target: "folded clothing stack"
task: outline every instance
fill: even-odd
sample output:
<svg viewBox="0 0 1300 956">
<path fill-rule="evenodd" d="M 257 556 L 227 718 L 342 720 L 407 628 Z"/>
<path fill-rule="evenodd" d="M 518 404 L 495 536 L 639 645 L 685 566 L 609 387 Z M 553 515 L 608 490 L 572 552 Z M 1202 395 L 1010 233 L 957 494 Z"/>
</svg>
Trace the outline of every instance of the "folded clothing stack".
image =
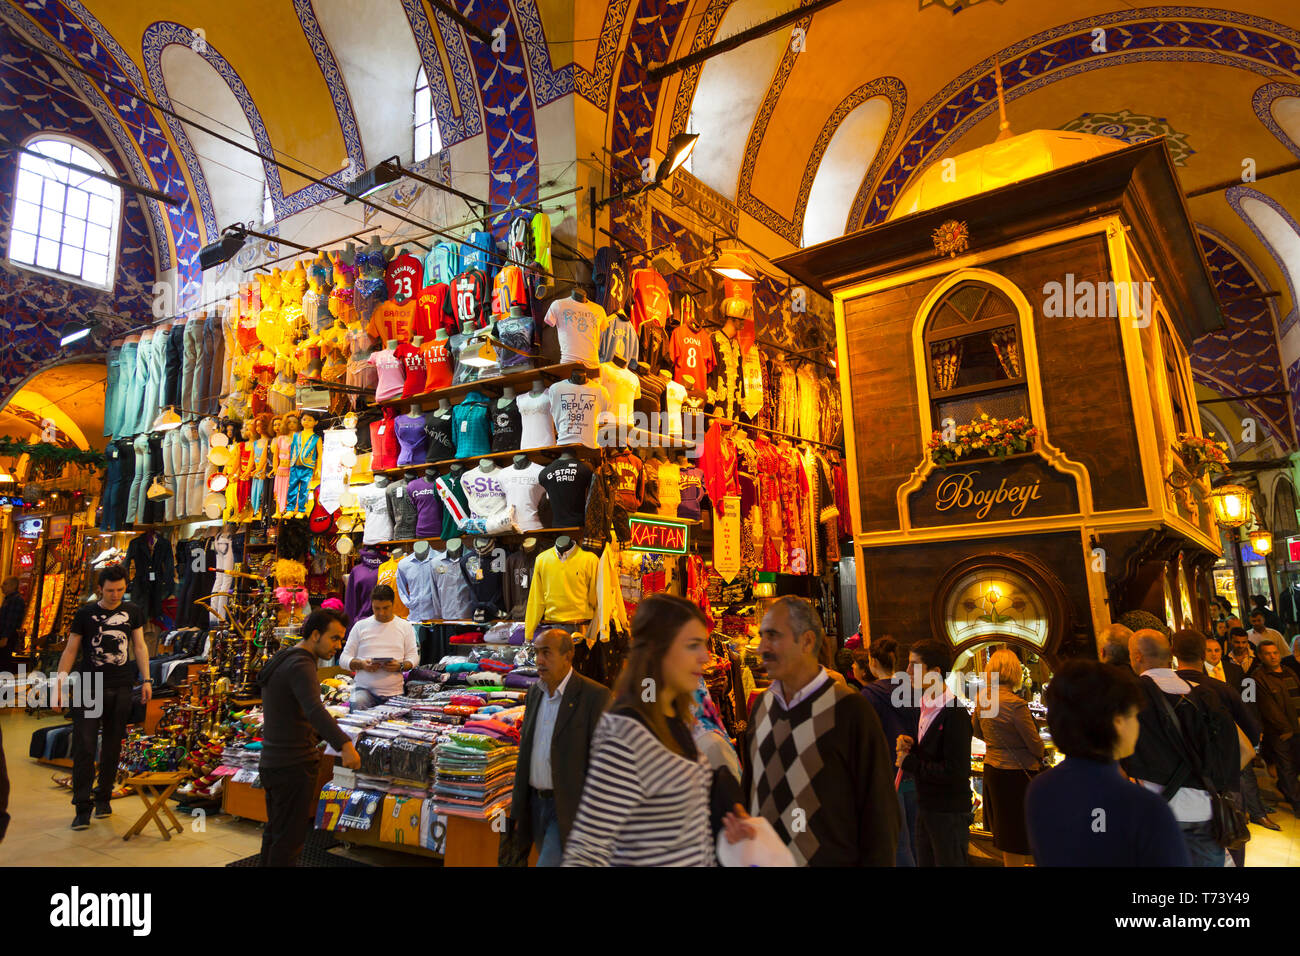
<svg viewBox="0 0 1300 956">
<path fill-rule="evenodd" d="M 433 791 L 436 810 L 442 813 L 484 819 L 490 818 L 508 805 L 514 781 L 515 766 L 518 756 L 518 746 L 485 734 L 474 734 L 453 730 L 435 747 L 435 779 Z"/>
</svg>

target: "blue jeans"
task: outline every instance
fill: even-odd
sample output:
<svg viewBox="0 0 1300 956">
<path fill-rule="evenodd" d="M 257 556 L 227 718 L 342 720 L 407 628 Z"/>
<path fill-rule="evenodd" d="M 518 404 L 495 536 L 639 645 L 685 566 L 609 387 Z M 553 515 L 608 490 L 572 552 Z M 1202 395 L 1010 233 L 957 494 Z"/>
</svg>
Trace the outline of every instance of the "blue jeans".
<svg viewBox="0 0 1300 956">
<path fill-rule="evenodd" d="M 1211 822 L 1200 823 L 1179 823 L 1193 866 L 1200 867 L 1225 867 L 1225 850 L 1214 840 Z"/>
<path fill-rule="evenodd" d="M 916 811 L 916 793 L 914 787 L 906 792 L 900 790 L 897 794 L 900 816 L 900 825 L 896 857 L 896 867 L 917 867 L 914 844 L 914 831 Z"/>
<path fill-rule="evenodd" d="M 535 790 L 531 796 L 531 808 L 533 840 L 539 851 L 537 867 L 559 867 L 562 859 L 562 846 L 554 799 L 542 797 Z"/>
<path fill-rule="evenodd" d="M 367 710 L 385 703 L 391 697 L 382 697 L 368 690 L 354 687 L 351 693 L 350 702 L 350 711 L 356 711 Z"/>
</svg>

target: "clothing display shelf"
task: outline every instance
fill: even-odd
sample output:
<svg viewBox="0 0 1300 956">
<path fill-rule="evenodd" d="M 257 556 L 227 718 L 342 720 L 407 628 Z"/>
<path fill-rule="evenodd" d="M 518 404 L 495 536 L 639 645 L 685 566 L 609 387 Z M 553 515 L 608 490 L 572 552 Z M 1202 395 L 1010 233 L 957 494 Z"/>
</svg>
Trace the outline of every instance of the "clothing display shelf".
<svg viewBox="0 0 1300 956">
<path fill-rule="evenodd" d="M 406 474 L 418 474 L 432 467 L 444 471 L 451 466 L 462 465 L 471 466 L 482 460 L 511 461 L 515 456 L 526 455 L 532 461 L 542 464 L 548 464 L 564 452 L 568 452 L 581 459 L 598 459 L 601 450 L 581 444 L 568 444 L 530 449 L 493 452 L 462 458 L 418 463 L 386 469 L 373 470 L 373 474 L 394 477 Z"/>
<path fill-rule="evenodd" d="M 552 535 L 556 536 L 565 535 L 576 538 L 582 534 L 583 529 L 576 527 L 563 527 L 559 528 L 545 528 L 491 535 L 468 532 L 459 536 L 460 540 L 478 538 L 489 538 L 495 540 L 522 539 L 537 536 Z M 397 545 L 411 545 L 418 541 L 426 541 L 437 550 L 442 550 L 445 546 L 444 539 L 437 537 L 426 537 L 424 538 L 415 538 L 393 539 L 366 545 L 366 547 L 381 549 Z M 360 528 L 343 534 L 360 534 L 364 532 L 364 528 Z"/>
<path fill-rule="evenodd" d="M 579 362 L 571 362 L 512 372 L 505 375 L 479 379 L 426 392 L 410 397 L 401 397 L 375 402 L 374 407 L 404 408 L 414 404 L 426 407 L 436 406 L 440 399 L 445 398 L 454 405 L 458 399 L 473 391 L 498 392 L 505 387 L 525 386 L 539 378 L 560 381 L 580 369 L 585 369 L 594 375 L 597 371 Z"/>
</svg>

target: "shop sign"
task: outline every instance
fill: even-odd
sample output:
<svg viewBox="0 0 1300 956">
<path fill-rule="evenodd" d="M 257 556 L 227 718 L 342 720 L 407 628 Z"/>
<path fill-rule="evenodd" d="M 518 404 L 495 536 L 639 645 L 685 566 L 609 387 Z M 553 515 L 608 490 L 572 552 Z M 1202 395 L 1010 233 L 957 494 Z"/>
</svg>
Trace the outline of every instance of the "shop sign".
<svg viewBox="0 0 1300 956">
<path fill-rule="evenodd" d="M 1300 563 L 1300 537 L 1296 537 L 1287 539 L 1288 558 L 1291 563 Z"/>
<path fill-rule="evenodd" d="M 1025 519 L 1078 512 L 1078 496 L 1074 478 L 1052 470 L 1036 453 L 1001 461 L 988 459 L 934 469 L 919 490 L 908 497 L 912 526 L 950 525 Z"/>
<path fill-rule="evenodd" d="M 1265 557 L 1254 550 L 1248 542 L 1240 542 L 1241 556 L 1243 563 L 1261 563 L 1265 561 Z"/>
<path fill-rule="evenodd" d="M 689 534 L 689 526 L 683 523 L 657 519 L 630 517 L 629 522 L 631 538 L 628 546 L 630 550 L 680 555 L 686 553 Z"/>
<path fill-rule="evenodd" d="M 741 540 L 740 499 L 737 495 L 723 498 L 722 514 L 714 513 L 714 532 L 713 565 L 715 570 L 725 582 L 730 583 L 739 572 L 741 565 Z"/>
<path fill-rule="evenodd" d="M 44 523 L 44 519 L 40 518 L 32 518 L 23 520 L 18 523 L 18 530 L 21 537 L 39 537 L 43 531 Z"/>
</svg>

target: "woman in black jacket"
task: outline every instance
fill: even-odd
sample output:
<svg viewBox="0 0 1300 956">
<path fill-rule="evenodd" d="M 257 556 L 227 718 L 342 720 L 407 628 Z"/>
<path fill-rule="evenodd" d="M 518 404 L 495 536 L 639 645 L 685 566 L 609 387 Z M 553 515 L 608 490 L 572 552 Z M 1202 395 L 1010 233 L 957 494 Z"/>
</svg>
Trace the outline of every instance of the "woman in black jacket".
<svg viewBox="0 0 1300 956">
<path fill-rule="evenodd" d="M 910 647 L 908 671 L 915 697 L 920 706 L 917 738 L 907 735 L 899 736 L 897 766 L 916 776 L 918 805 L 917 824 L 918 866 L 966 866 L 971 818 L 970 762 L 972 733 L 971 719 L 963 703 L 943 684 L 952 663 L 947 645 L 932 639 L 918 642 Z"/>
</svg>

